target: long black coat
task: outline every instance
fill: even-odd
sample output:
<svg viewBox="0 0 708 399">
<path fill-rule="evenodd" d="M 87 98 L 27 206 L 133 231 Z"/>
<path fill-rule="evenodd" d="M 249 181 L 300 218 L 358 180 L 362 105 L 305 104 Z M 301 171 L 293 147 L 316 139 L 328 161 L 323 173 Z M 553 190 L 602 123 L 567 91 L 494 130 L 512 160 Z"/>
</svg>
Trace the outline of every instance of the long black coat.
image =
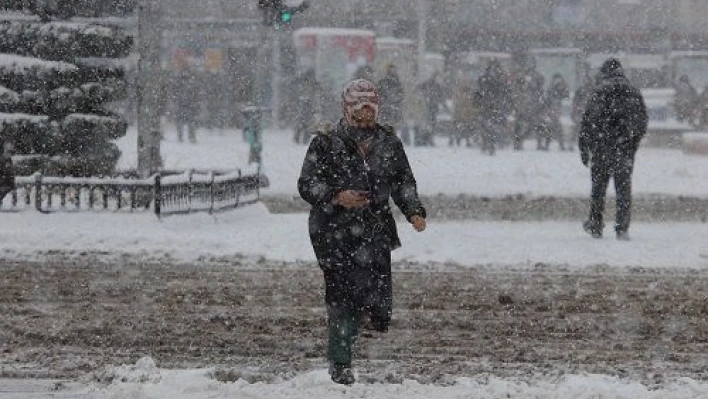
<svg viewBox="0 0 708 399">
<path fill-rule="evenodd" d="M 588 101 L 582 118 L 579 136 L 579 149 L 584 160 L 591 159 L 593 164 L 609 164 L 627 161 L 633 159 L 641 140 L 647 131 L 648 119 L 646 107 L 641 92 L 631 84 L 623 74 L 621 68 L 600 75 L 596 85 Z"/>
<path fill-rule="evenodd" d="M 325 269 L 331 267 L 327 262 L 334 252 L 367 240 L 381 240 L 387 242 L 391 249 L 401 246 L 390 204 L 390 197 L 408 219 L 416 214 L 425 218 L 426 212 L 417 194 L 417 185 L 402 144 L 392 128 L 379 125 L 366 158 L 362 156 L 356 142 L 348 135 L 346 123 L 340 122 L 333 131 L 317 135 L 311 142 L 303 164 L 298 186 L 301 197 L 312 206 L 309 219 L 309 231 L 312 244 L 321 267 Z M 363 209 L 348 209 L 331 203 L 337 192 L 349 189 L 371 191 L 371 204 Z"/>
<path fill-rule="evenodd" d="M 379 81 L 378 85 L 380 97 L 380 120 L 387 124 L 397 124 L 402 122 L 402 116 L 403 104 L 405 95 L 403 86 L 397 74 L 390 74 Z"/>
<path fill-rule="evenodd" d="M 0 201 L 9 193 L 15 189 L 15 176 L 13 164 L 11 159 L 9 156 L 5 156 L 2 152 L 2 145 L 0 145 Z"/>
</svg>

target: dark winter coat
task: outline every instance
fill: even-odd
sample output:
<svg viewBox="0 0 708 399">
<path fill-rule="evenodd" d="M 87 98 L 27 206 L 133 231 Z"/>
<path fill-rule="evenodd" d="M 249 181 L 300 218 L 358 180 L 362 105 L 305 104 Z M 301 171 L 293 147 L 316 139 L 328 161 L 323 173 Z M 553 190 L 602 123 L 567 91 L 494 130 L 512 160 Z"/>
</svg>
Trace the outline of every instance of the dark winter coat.
<svg viewBox="0 0 708 399">
<path fill-rule="evenodd" d="M 519 76 L 515 81 L 513 89 L 513 99 L 514 107 L 518 117 L 526 121 L 535 119 L 538 115 L 539 111 L 541 107 L 544 94 L 543 92 L 544 78 L 538 71 L 532 70 Z"/>
<path fill-rule="evenodd" d="M 565 81 L 557 81 L 549 88 L 546 94 L 545 99 L 545 104 L 548 108 L 553 107 L 560 108 L 562 105 L 562 101 L 570 97 L 570 92 L 568 87 Z"/>
<path fill-rule="evenodd" d="M 320 99 L 324 91 L 321 85 L 316 79 L 314 72 L 308 72 L 294 82 L 294 96 L 296 115 L 296 122 L 301 125 L 308 126 L 315 120 L 315 114 L 321 112 L 320 105 Z"/>
<path fill-rule="evenodd" d="M 380 97 L 380 118 L 383 123 L 390 124 L 396 124 L 402 122 L 402 114 L 404 97 L 405 95 L 403 86 L 397 74 L 389 74 L 378 82 L 378 89 Z"/>
<path fill-rule="evenodd" d="M 341 122 L 332 131 L 316 135 L 311 142 L 306 155 L 298 182 L 300 196 L 312 206 L 309 219 L 309 232 L 312 244 L 321 267 L 325 269 L 331 267 L 326 260 L 332 258 L 332 253 L 367 239 L 386 241 L 391 249 L 401 246 L 390 204 L 390 197 L 408 219 L 415 215 L 426 216 L 425 210 L 418 196 L 416 183 L 402 144 L 391 127 L 378 125 L 373 141 L 364 159 L 357 144 L 348 132 L 347 122 Z M 347 209 L 332 202 L 338 192 L 348 189 L 370 191 L 371 205 L 360 209 Z"/>
<path fill-rule="evenodd" d="M 478 80 L 478 89 L 482 115 L 486 120 L 498 123 L 504 122 L 511 110 L 511 89 L 506 80 L 506 77 L 500 67 L 494 67 L 490 66 L 482 76 Z"/>
<path fill-rule="evenodd" d="M 9 193 L 15 189 L 15 178 L 14 167 L 11 158 L 7 156 L 0 152 L 0 201 Z"/>
<path fill-rule="evenodd" d="M 647 112 L 643 97 L 640 91 L 632 85 L 624 75 L 620 66 L 615 68 L 603 68 L 599 76 L 594 89 L 588 101 L 581 123 L 579 135 L 579 148 L 583 162 L 587 164 L 590 160 L 595 164 L 604 164 L 621 162 L 633 159 L 641 140 L 647 131 L 648 119 Z"/>
<path fill-rule="evenodd" d="M 197 120 L 201 110 L 201 103 L 202 101 L 200 83 L 197 75 L 188 71 L 176 74 L 174 83 L 175 97 L 174 109 L 175 115 L 175 121 L 179 123 L 192 123 Z"/>
</svg>

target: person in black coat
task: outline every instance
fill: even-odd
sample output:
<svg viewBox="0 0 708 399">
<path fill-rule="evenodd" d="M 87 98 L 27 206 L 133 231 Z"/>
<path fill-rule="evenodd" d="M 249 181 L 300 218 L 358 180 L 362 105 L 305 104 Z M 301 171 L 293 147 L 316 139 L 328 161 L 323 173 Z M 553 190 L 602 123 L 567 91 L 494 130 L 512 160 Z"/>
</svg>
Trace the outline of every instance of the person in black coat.
<svg viewBox="0 0 708 399">
<path fill-rule="evenodd" d="M 405 94 L 403 85 L 398 74 L 396 66 L 392 64 L 387 67 L 385 76 L 378 82 L 378 89 L 380 93 L 381 100 L 380 113 L 380 119 L 383 123 L 394 127 L 403 121 L 402 113 Z"/>
<path fill-rule="evenodd" d="M 565 144 L 563 127 L 561 122 L 562 106 L 563 101 L 570 96 L 569 88 L 565 80 L 561 74 L 555 73 L 553 77 L 544 98 L 543 105 L 543 126 L 537 132 L 537 149 L 546 151 L 550 149 L 550 144 L 553 139 L 558 141 L 560 150 L 565 150 Z"/>
<path fill-rule="evenodd" d="M 198 121 L 201 110 L 202 97 L 199 77 L 196 71 L 186 64 L 180 72 L 175 76 L 174 85 L 175 94 L 174 113 L 174 121 L 180 142 L 184 142 L 184 129 L 187 128 L 188 140 L 192 143 L 196 143 L 196 134 Z"/>
<path fill-rule="evenodd" d="M 487 152 L 491 155 L 494 155 L 496 151 L 496 145 L 505 133 L 505 126 L 511 110 L 511 89 L 507 82 L 507 78 L 501 64 L 497 61 L 493 59 L 488 66 L 484 74 L 479 77 L 477 86 L 478 88 L 477 100 L 480 104 L 483 128 L 482 141 L 482 152 Z"/>
<path fill-rule="evenodd" d="M 611 176 L 614 180 L 617 206 L 615 231 L 618 239 L 629 240 L 628 230 L 630 225 L 631 191 L 631 180 L 635 156 L 641 141 L 647 130 L 648 120 L 646 107 L 641 92 L 631 84 L 625 76 L 619 60 L 612 58 L 605 62 L 601 68 L 595 87 L 591 95 L 582 118 L 579 136 L 579 148 L 583 164 L 591 168 L 592 185 L 590 211 L 589 219 L 583 225 L 584 229 L 595 238 L 601 238 L 604 226 L 603 217 L 606 190 Z"/>
<path fill-rule="evenodd" d="M 317 80 L 315 70 L 310 68 L 301 77 L 296 80 L 294 85 L 296 106 L 296 110 L 294 142 L 297 144 L 308 144 L 310 137 L 308 130 L 321 113 L 320 100 L 324 90 Z"/>
<path fill-rule="evenodd" d="M 15 175 L 14 166 L 12 162 L 11 155 L 13 145 L 10 140 L 5 140 L 0 136 L 0 204 L 4 197 L 15 189 Z"/>
<path fill-rule="evenodd" d="M 309 234 L 314 251 L 325 280 L 325 298 L 329 321 L 329 344 L 328 357 L 331 377 L 336 383 L 349 384 L 355 382 L 351 368 L 352 348 L 360 325 L 382 332 L 387 331 L 392 316 L 392 292 L 391 251 L 401 245 L 389 199 L 393 200 L 406 218 L 418 232 L 426 228 L 426 212 L 418 196 L 417 185 L 402 144 L 392 127 L 376 124 L 379 100 L 375 85 L 365 80 L 354 80 L 347 85 L 342 97 L 345 116 L 338 125 L 319 130 L 311 142 L 306 155 L 298 182 L 300 196 L 311 205 L 309 220 Z"/>
</svg>

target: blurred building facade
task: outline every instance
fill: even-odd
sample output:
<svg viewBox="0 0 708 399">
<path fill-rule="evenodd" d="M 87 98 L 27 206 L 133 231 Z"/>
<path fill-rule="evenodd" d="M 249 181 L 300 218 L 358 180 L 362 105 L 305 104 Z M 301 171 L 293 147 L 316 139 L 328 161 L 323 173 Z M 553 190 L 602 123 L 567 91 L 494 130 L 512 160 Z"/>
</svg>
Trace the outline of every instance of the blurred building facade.
<svg viewBox="0 0 708 399">
<path fill-rule="evenodd" d="M 670 50 L 708 50 L 708 0 L 427 0 L 427 50 L 445 54 L 471 50 L 514 51 L 540 47 L 575 47 L 589 52 L 616 51 L 661 53 Z M 262 16 L 255 0 L 160 0 L 163 10 L 163 65 L 169 70 L 181 67 L 185 58 L 196 59 L 209 83 L 205 94 L 212 99 L 210 108 L 222 107 L 217 116 L 207 116 L 204 120 L 221 120 L 220 124 L 231 124 L 223 119 L 234 112 L 226 107 L 251 101 L 254 96 L 255 71 L 262 65 L 256 61 L 259 48 L 270 45 L 261 41 Z M 381 36 L 417 39 L 418 25 L 417 0 L 309 0 L 310 6 L 304 13 L 295 15 L 291 24 L 280 31 L 282 47 L 281 61 L 285 83 L 295 75 L 291 31 L 301 27 L 329 27 L 371 29 Z M 263 88 L 268 99 L 270 86 L 268 70 Z"/>
<path fill-rule="evenodd" d="M 634 40 L 640 42 L 667 35 L 677 41 L 693 38 L 695 46 L 704 46 L 698 39 L 708 33 L 708 1 L 704 0 L 428 0 L 429 38 L 433 46 L 462 46 L 476 36 L 500 36 L 526 37 L 536 41 L 567 41 L 582 34 L 587 42 L 604 37 L 621 36 L 624 43 Z M 415 38 L 417 26 L 416 0 L 309 0 L 311 8 L 294 19 L 293 26 L 350 27 L 374 29 L 384 34 Z M 184 21 L 196 20 L 206 22 L 253 20 L 257 22 L 261 19 L 256 0 L 162 0 L 166 17 L 171 20 Z M 233 34 L 238 24 L 225 29 L 228 34 Z"/>
</svg>

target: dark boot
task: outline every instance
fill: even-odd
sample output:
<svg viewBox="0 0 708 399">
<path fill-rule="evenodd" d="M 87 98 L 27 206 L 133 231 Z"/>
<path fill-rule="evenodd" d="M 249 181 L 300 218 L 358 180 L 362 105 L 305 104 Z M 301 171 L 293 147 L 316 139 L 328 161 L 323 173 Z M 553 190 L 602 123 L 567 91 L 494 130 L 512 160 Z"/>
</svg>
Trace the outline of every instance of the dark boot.
<svg viewBox="0 0 708 399">
<path fill-rule="evenodd" d="M 630 241 L 630 237 L 628 231 L 617 231 L 616 234 L 617 240 L 624 241 Z"/>
<path fill-rule="evenodd" d="M 584 231 L 591 235 L 592 237 L 597 239 L 602 238 L 602 232 L 603 228 L 601 224 L 588 220 L 583 223 L 583 227 Z"/>
<path fill-rule="evenodd" d="M 338 384 L 348 385 L 352 385 L 356 380 L 353 372 L 349 364 L 332 363 L 330 366 L 329 371 L 332 381 Z"/>
</svg>

